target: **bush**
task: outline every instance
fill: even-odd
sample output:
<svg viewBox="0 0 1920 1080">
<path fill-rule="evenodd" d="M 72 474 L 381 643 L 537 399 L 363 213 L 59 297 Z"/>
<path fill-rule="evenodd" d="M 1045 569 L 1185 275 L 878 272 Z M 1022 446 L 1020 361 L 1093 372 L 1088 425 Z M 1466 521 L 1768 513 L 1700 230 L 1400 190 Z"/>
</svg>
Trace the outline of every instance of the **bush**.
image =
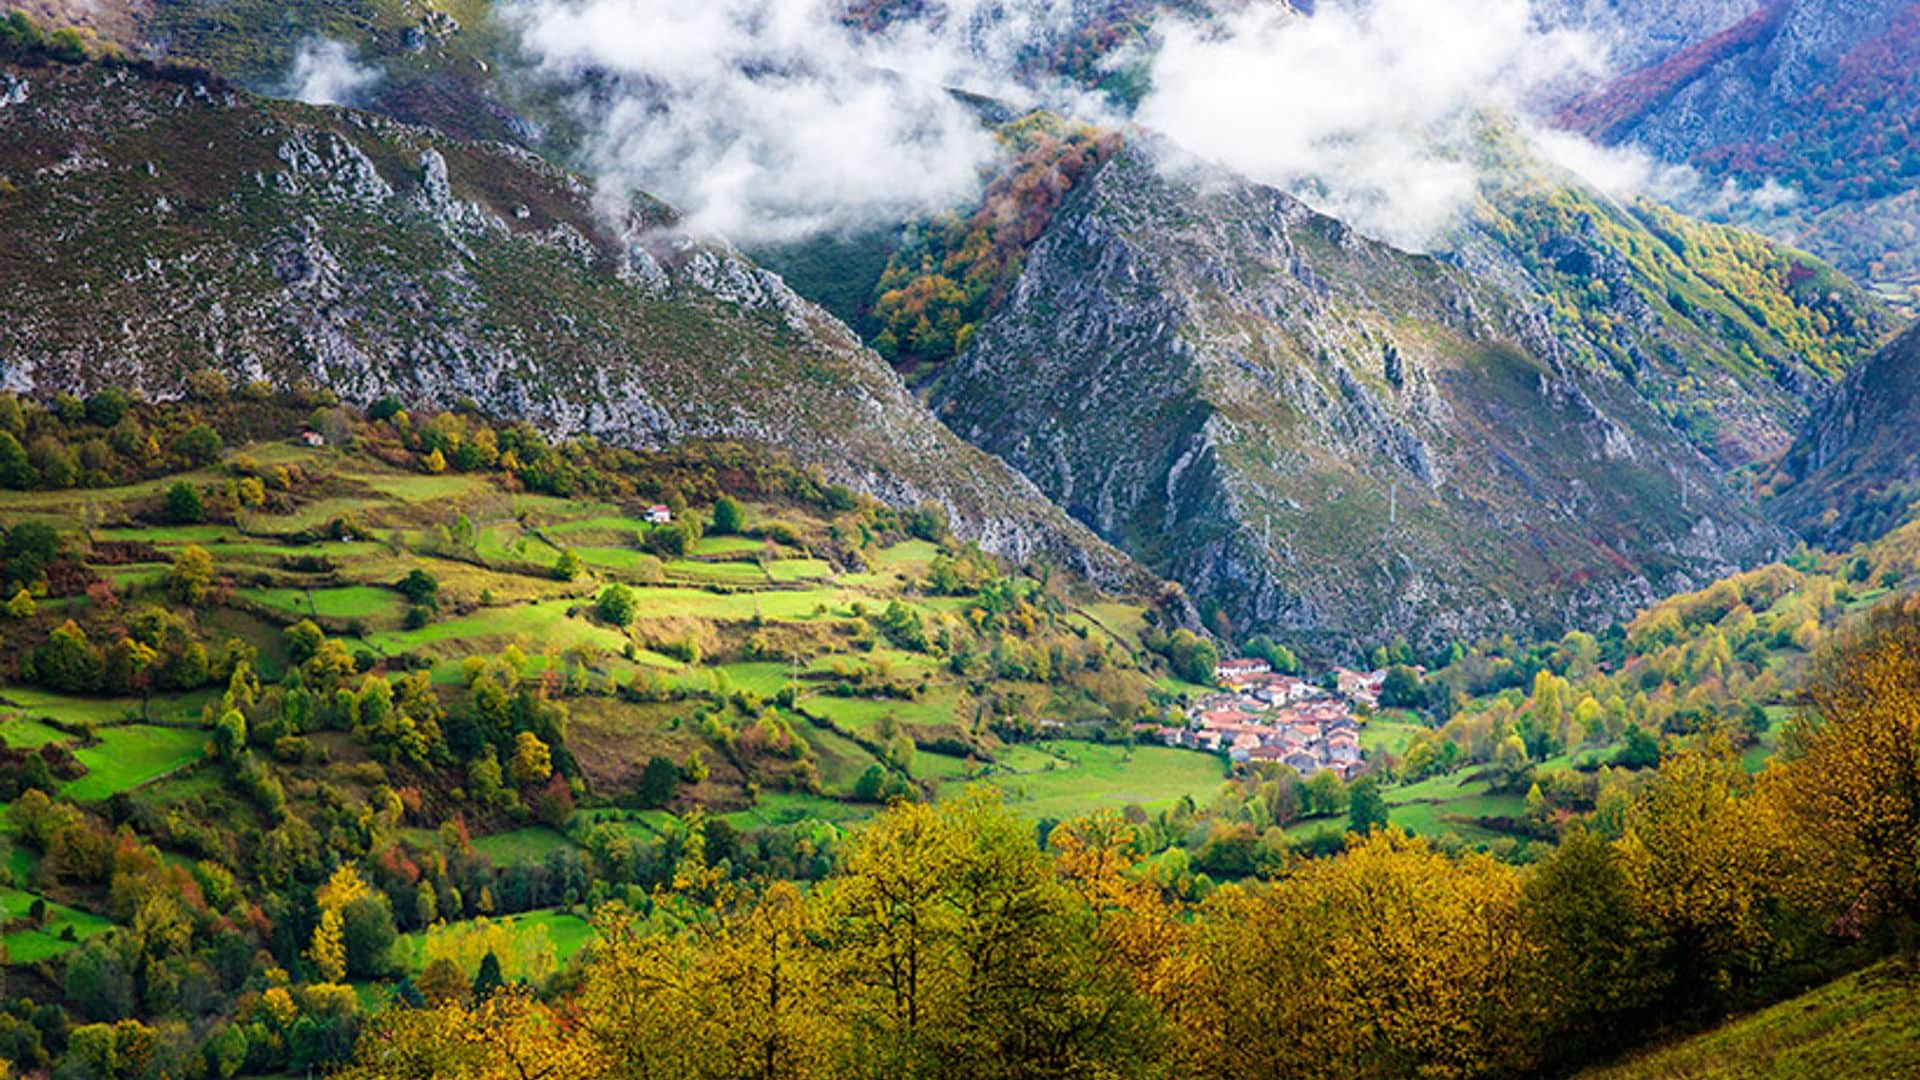
<svg viewBox="0 0 1920 1080">
<path fill-rule="evenodd" d="M 712 521 L 710 531 L 716 535 L 737 535 L 745 528 L 745 513 L 741 503 L 729 496 L 722 496 L 714 503 Z"/>
<path fill-rule="evenodd" d="M 175 437 L 171 444 L 174 453 L 193 466 L 205 466 L 217 460 L 223 447 L 222 439 L 212 428 L 204 424 L 196 424 Z"/>
<path fill-rule="evenodd" d="M 205 503 L 198 489 L 184 481 L 177 481 L 169 488 L 164 500 L 163 513 L 166 521 L 177 524 L 203 523 L 206 519 Z"/>
<path fill-rule="evenodd" d="M 610 624 L 623 628 L 630 626 L 637 614 L 638 598 L 633 590 L 622 584 L 612 584 L 603 589 L 598 598 L 597 607 L 599 615 Z"/>
<path fill-rule="evenodd" d="M 107 388 L 91 396 L 85 403 L 85 410 L 88 420 L 102 428 L 113 428 L 123 419 L 130 404 L 126 395 L 117 389 Z"/>
</svg>

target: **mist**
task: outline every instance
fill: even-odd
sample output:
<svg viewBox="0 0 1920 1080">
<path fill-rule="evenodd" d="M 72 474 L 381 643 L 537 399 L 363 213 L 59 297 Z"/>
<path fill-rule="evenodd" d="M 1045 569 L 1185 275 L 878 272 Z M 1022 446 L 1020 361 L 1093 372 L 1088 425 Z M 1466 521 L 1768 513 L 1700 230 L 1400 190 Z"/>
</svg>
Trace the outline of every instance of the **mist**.
<svg viewBox="0 0 1920 1080">
<path fill-rule="evenodd" d="M 952 93 L 959 89 L 1021 109 L 1038 106 L 1101 125 L 1138 124 L 1202 159 L 1291 192 L 1373 236 L 1419 251 L 1441 243 L 1492 176 L 1481 137 L 1490 116 L 1521 138 L 1534 154 L 1619 197 L 1640 192 L 1701 205 L 1697 177 L 1634 152 L 1603 148 L 1537 120 L 1566 96 L 1591 87 L 1616 64 L 1639 58 L 1560 5 L 1547 13 L 1533 0 L 1320 0 L 1310 17 L 1277 0 L 1215 0 L 1205 19 L 1161 12 L 1146 57 L 1150 87 L 1130 118 L 1081 88 L 1033 78 L 1034 58 L 1079 30 L 1096 0 L 950 0 L 875 25 L 851 26 L 847 0 L 520 0 L 508 9 L 529 55 L 551 77 L 595 88 L 578 96 L 591 166 L 611 191 L 645 190 L 681 208 L 689 230 L 754 245 L 897 222 L 968 204 L 998 155 L 977 108 Z M 1745 198 L 1740 192 L 1712 192 L 1714 202 Z"/>
<path fill-rule="evenodd" d="M 1163 26 L 1164 43 L 1152 63 L 1152 91 L 1136 113 L 1141 125 L 1164 132 L 1200 157 L 1218 161 L 1255 180 L 1295 192 L 1368 234 L 1417 250 L 1437 239 L 1473 199 L 1482 180 L 1476 133 L 1487 116 L 1519 118 L 1571 77 L 1592 77 L 1603 69 L 1606 50 L 1586 33 L 1541 27 L 1528 0 L 1377 0 L 1368 4 L 1322 3 L 1312 18 L 1269 7 L 1251 9 L 1209 24 L 1176 21 Z"/>
<path fill-rule="evenodd" d="M 594 133 L 588 152 L 604 183 L 656 193 L 683 210 L 689 228 L 743 242 L 784 241 L 929 213 L 962 203 L 976 192 L 997 148 L 976 110 L 951 92 L 960 88 L 1024 106 L 1034 95 L 1012 76 L 1022 44 L 1049 34 L 1072 6 L 1064 0 L 950 3 L 933 16 L 899 20 L 876 32 L 847 25 L 844 4 L 819 0 L 528 0 L 509 10 L 522 29 L 522 44 L 546 72 L 569 78 L 591 71 L 604 92 L 581 101 Z"/>
<path fill-rule="evenodd" d="M 348 44 L 325 38 L 310 38 L 302 43 L 297 52 L 287 80 L 287 96 L 311 104 L 334 105 L 352 105 L 381 80 L 382 74 L 377 67 L 360 64 L 356 51 Z"/>
</svg>

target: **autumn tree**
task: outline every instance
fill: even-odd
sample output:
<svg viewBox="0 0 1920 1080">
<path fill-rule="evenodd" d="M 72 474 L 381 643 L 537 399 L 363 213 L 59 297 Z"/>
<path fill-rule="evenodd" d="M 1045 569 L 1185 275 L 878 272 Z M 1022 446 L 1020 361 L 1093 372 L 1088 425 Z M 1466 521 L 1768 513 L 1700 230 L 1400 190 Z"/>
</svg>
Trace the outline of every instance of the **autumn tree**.
<svg viewBox="0 0 1920 1080">
<path fill-rule="evenodd" d="M 210 553 L 197 545 L 188 545 L 177 554 L 168 571 L 166 582 L 169 594 L 177 603 L 197 606 L 205 600 L 213 580 L 213 561 Z"/>
<path fill-rule="evenodd" d="M 1811 691 L 1815 714 L 1786 734 L 1782 764 L 1768 778 L 1768 793 L 1798 833 L 1819 838 L 1805 849 L 1813 871 L 1803 877 L 1829 909 L 1894 917 L 1905 929 L 1902 937 L 1912 946 L 1911 928 L 1920 920 L 1920 750 L 1920 602 L 1910 599 L 1874 612 L 1861 632 L 1826 656 Z"/>
</svg>

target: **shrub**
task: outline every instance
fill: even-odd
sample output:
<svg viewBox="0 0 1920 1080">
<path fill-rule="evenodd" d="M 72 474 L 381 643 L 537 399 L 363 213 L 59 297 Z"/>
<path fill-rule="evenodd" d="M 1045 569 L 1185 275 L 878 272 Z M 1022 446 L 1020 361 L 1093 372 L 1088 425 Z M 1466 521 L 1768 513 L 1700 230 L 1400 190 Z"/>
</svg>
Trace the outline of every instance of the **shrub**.
<svg viewBox="0 0 1920 1080">
<path fill-rule="evenodd" d="M 187 524 L 204 522 L 206 518 L 205 502 L 196 487 L 184 481 L 176 481 L 168 490 L 164 500 L 163 511 L 167 521 L 177 524 Z"/>
</svg>

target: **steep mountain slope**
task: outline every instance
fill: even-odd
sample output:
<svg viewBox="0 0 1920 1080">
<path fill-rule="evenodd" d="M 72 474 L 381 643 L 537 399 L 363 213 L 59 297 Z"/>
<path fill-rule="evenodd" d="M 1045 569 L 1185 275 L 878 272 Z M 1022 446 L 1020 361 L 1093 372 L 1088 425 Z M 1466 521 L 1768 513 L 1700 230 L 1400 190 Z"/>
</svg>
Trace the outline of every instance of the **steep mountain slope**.
<svg viewBox="0 0 1920 1080">
<path fill-rule="evenodd" d="M 1018 287 L 941 378 L 934 404 L 955 431 L 1006 457 L 1072 513 L 1158 570 L 1221 604 L 1235 622 L 1327 641 L 1344 634 L 1383 639 L 1402 632 L 1431 641 L 1514 626 L 1610 616 L 1655 593 L 1770 552 L 1785 539 L 1719 483 L 1717 467 L 1685 443 L 1623 380 L 1588 369 L 1538 310 L 1530 310 L 1446 263 L 1368 241 L 1283 194 L 1210 171 L 1175 181 L 1144 148 L 1131 146 L 1080 185 L 1031 252 Z"/>
<path fill-rule="evenodd" d="M 19 9 L 47 28 L 74 26 L 132 56 L 205 67 L 255 92 L 288 95 L 301 94 L 299 57 L 324 41 L 338 46 L 329 75 L 356 78 L 350 102 L 411 123 L 426 124 L 459 137 L 496 139 L 561 153 L 570 144 L 559 89 L 511 76 L 521 66 L 516 32 L 503 21 L 494 0 L 352 0 L 231 0 L 215 5 L 186 0 L 136 0 L 104 4 L 89 0 L 0 0 L 0 12 Z"/>
<path fill-rule="evenodd" d="M 1694 220 L 1643 197 L 1620 203 L 1585 187 L 1575 178 L 1511 152 L 1484 171 L 1490 178 L 1468 226 L 1456 232 L 1450 256 L 1524 305 L 1543 307 L 1553 328 L 1585 369 L 1625 379 L 1664 418 L 1725 469 L 1773 462 L 1787 449 L 1814 400 L 1893 331 L 1887 309 L 1823 262 L 1740 230 Z"/>
<path fill-rule="evenodd" d="M 615 235 L 585 184 L 527 154 L 498 145 L 466 144 L 368 115 L 258 99 L 180 71 L 161 75 L 128 65 L 0 65 L 0 355 L 6 387 L 43 393 L 118 385 L 170 396 L 194 368 L 217 365 L 240 377 L 323 384 L 359 401 L 390 393 L 443 407 L 469 397 L 495 413 L 532 419 L 556 433 L 591 433 L 636 447 L 713 436 L 777 445 L 896 505 L 933 499 L 949 507 L 957 530 L 1009 555 L 1055 552 L 1107 576 L 1127 573 L 1122 561 L 1038 497 L 1014 472 L 955 439 L 845 327 L 797 297 L 776 277 L 724 250 L 673 241 L 665 208 L 638 200 Z"/>
<path fill-rule="evenodd" d="M 1813 415 L 1774 480 L 1781 519 L 1813 541 L 1835 547 L 1870 540 L 1901 524 L 1920 495 L 1920 354 L 1920 329 L 1910 331 L 1855 369 Z"/>
<path fill-rule="evenodd" d="M 1713 179 L 1730 179 L 1747 188 L 1769 187 L 1772 196 L 1743 211 L 1751 221 L 1833 259 L 1849 271 L 1884 282 L 1910 284 L 1920 279 L 1911 239 L 1920 223 L 1920 159 L 1912 151 L 1908 134 L 1920 120 L 1920 5 L 1908 0 L 1768 0 L 1669 57 L 1625 75 L 1566 107 L 1561 121 L 1596 138 L 1635 144 L 1666 160 L 1691 164 Z M 1634 26 L 1664 25 L 1657 15 L 1630 10 Z"/>
</svg>

